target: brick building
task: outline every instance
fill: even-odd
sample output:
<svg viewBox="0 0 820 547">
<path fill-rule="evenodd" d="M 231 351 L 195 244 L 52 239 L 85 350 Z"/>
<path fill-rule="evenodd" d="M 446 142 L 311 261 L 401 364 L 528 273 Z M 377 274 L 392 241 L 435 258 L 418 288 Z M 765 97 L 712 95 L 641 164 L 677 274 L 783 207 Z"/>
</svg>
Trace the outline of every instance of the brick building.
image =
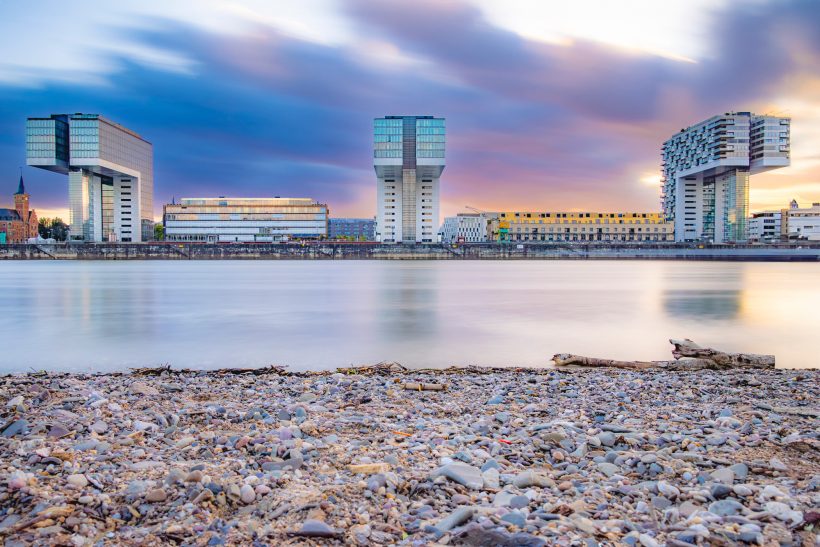
<svg viewBox="0 0 820 547">
<path fill-rule="evenodd" d="M 14 208 L 0 208 L 0 243 L 25 243 L 28 238 L 36 237 L 38 234 L 38 219 L 35 211 L 29 207 L 29 196 L 25 191 L 24 182 L 21 174 L 17 191 L 14 195 Z"/>
</svg>

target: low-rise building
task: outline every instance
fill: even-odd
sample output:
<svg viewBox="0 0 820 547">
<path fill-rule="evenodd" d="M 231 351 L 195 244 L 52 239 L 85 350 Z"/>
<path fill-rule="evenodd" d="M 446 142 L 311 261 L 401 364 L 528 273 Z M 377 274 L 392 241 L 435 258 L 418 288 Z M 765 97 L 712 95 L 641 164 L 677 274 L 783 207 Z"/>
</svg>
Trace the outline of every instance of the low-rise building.
<svg viewBox="0 0 820 547">
<path fill-rule="evenodd" d="M 328 207 L 309 198 L 185 198 L 176 203 L 165 205 L 163 219 L 166 240 L 180 242 L 274 242 L 295 239 L 323 239 L 328 237 Z"/>
<path fill-rule="evenodd" d="M 763 242 L 775 242 L 781 240 L 782 230 L 782 224 L 783 210 L 768 210 L 752 214 L 749 220 L 749 235 L 750 241 Z"/>
<path fill-rule="evenodd" d="M 799 240 L 820 241 L 820 203 L 813 203 L 811 207 L 807 208 L 799 208 L 796 201 L 792 201 L 790 208 L 785 211 L 784 224 L 785 224 L 784 231 L 789 240 Z"/>
<path fill-rule="evenodd" d="M 351 239 L 357 241 L 375 241 L 375 226 L 376 222 L 374 218 L 329 218 L 329 235 L 330 239 Z"/>
<path fill-rule="evenodd" d="M 14 208 L 0 208 L 0 244 L 11 243 L 25 243 L 30 238 L 38 237 L 38 218 L 35 211 L 29 207 L 29 194 L 26 193 L 22 175 L 21 174 L 17 190 L 14 195 Z"/>
<path fill-rule="evenodd" d="M 442 243 L 471 243 L 484 242 L 488 241 L 488 227 L 491 216 L 481 213 L 468 213 L 466 214 L 461 214 L 451 217 L 446 217 L 439 231 L 440 237 Z"/>
<path fill-rule="evenodd" d="M 674 242 L 674 224 L 666 221 L 662 213 L 607 213 L 585 212 L 500 212 L 490 223 L 490 237 L 492 241 L 535 242 Z"/>
</svg>

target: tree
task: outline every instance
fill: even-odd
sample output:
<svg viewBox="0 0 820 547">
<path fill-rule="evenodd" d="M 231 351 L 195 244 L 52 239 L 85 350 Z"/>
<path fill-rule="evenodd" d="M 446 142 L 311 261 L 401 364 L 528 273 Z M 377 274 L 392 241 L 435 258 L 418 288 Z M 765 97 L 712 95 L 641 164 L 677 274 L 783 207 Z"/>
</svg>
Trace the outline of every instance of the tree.
<svg viewBox="0 0 820 547">
<path fill-rule="evenodd" d="M 164 240 L 164 228 L 163 224 L 157 222 L 154 226 L 154 238 L 156 241 L 160 241 Z"/>
<path fill-rule="evenodd" d="M 65 241 L 68 236 L 69 226 L 58 217 L 54 218 L 40 218 L 38 224 L 38 233 L 41 238 L 47 239 L 52 238 L 58 241 Z"/>
</svg>

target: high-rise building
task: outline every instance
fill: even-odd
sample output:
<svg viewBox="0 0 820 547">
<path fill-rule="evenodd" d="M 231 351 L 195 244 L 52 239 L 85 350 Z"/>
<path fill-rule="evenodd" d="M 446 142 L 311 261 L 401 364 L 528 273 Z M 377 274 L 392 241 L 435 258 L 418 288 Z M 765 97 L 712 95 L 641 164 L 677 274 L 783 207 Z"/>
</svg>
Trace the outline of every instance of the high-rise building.
<svg viewBox="0 0 820 547">
<path fill-rule="evenodd" d="M 675 241 L 735 242 L 748 240 L 749 179 L 751 174 L 790 165 L 790 119 L 773 116 L 761 116 L 748 112 L 730 112 L 716 116 L 684 129 L 666 141 L 662 146 L 663 176 L 662 203 L 667 220 L 674 223 Z"/>
<path fill-rule="evenodd" d="M 166 240 L 180 242 L 276 242 L 294 239 L 308 239 L 315 240 L 328 237 L 328 207 L 309 198 L 220 198 L 183 198 L 179 202 L 165 205 L 163 219 Z"/>
<path fill-rule="evenodd" d="M 153 145 L 134 132 L 99 115 L 79 114 L 56 114 L 46 118 L 28 118 L 26 129 L 26 152 L 28 165 L 68 175 L 70 228 L 69 234 L 70 240 L 92 242 L 112 241 L 133 242 L 153 240 Z"/>
<path fill-rule="evenodd" d="M 445 119 L 428 116 L 387 116 L 374 120 L 374 166 L 377 177 L 377 211 L 376 238 L 383 243 L 432 243 L 436 242 L 439 223 L 439 180 L 445 165 Z"/>
</svg>

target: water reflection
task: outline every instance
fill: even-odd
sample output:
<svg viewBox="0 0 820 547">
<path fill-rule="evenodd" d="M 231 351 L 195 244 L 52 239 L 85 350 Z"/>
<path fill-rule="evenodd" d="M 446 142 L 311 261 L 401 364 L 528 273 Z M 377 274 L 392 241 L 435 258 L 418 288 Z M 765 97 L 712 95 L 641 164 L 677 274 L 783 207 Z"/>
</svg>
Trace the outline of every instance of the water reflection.
<svg viewBox="0 0 820 547">
<path fill-rule="evenodd" d="M 180 367 L 260 366 L 275 363 L 298 369 L 314 369 L 391 360 L 410 366 L 446 366 L 457 364 L 544 366 L 555 352 L 569 352 L 619 359 L 668 359 L 668 339 L 685 337 L 726 350 L 776 354 L 779 367 L 816 367 L 818 363 L 812 346 L 820 316 L 820 264 L 635 261 L 453 262 L 290 261 L 140 262 L 11 262 L 0 263 L 0 330 L 6 342 L 0 355 L 0 372 L 34 369 L 107 370 L 167 363 Z"/>
</svg>

